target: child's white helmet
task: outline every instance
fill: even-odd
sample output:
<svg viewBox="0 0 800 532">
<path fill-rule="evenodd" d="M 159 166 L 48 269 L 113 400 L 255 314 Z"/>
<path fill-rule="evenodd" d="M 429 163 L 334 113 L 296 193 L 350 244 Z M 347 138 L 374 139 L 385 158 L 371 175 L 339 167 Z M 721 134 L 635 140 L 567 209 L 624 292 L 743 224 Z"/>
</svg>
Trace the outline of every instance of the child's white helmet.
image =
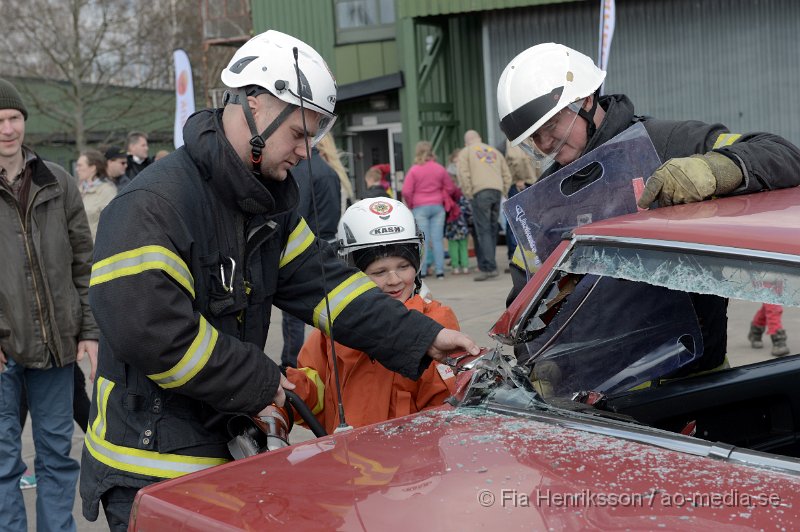
<svg viewBox="0 0 800 532">
<path fill-rule="evenodd" d="M 406 244 L 412 247 L 415 260 L 413 261 L 419 272 L 424 246 L 424 237 L 417 227 L 412 213 L 403 203 L 393 199 L 380 197 L 361 200 L 349 207 L 339 222 L 337 234 L 338 255 L 353 265 L 357 265 L 352 253 L 372 247 Z"/>
</svg>

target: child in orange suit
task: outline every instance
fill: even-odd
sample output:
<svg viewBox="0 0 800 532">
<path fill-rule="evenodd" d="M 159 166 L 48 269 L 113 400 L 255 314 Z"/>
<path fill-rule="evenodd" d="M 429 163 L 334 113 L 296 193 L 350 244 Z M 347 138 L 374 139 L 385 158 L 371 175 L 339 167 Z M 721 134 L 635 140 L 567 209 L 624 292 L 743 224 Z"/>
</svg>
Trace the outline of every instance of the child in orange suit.
<svg viewBox="0 0 800 532">
<path fill-rule="evenodd" d="M 458 321 L 452 310 L 438 302 L 424 299 L 417 293 L 420 287 L 419 272 L 424 247 L 422 234 L 417 230 L 412 213 L 400 202 L 387 198 L 373 198 L 360 201 L 349 208 L 341 219 L 337 236 L 340 255 L 367 275 L 377 288 L 411 309 L 424 313 L 445 327 L 458 330 Z M 355 427 L 384 421 L 441 405 L 452 394 L 455 378 L 451 367 L 433 362 L 416 382 L 382 367 L 366 353 L 335 343 L 335 349 L 346 422 Z M 298 369 L 287 368 L 287 377 L 296 386 L 295 391 L 311 409 L 330 435 L 340 423 L 330 337 L 315 329 L 306 340 L 298 356 Z"/>
</svg>

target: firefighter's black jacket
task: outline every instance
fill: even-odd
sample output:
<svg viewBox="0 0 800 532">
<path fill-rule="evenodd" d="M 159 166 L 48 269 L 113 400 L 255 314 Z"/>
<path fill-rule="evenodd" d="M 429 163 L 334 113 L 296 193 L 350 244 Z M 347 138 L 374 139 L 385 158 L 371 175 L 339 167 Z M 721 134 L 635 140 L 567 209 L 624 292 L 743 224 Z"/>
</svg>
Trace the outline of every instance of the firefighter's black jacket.
<svg viewBox="0 0 800 532">
<path fill-rule="evenodd" d="M 81 489 L 84 516 L 93 520 L 97 517 L 99 497 L 112 486 L 138 487 L 228 461 L 226 413 L 255 414 L 272 401 L 279 383 L 280 369 L 264 354 L 272 304 L 327 332 L 326 291 L 336 340 L 372 355 L 387 368 L 416 379 L 431 361 L 424 353 L 443 326 L 381 293 L 365 274 L 344 265 L 324 241 L 320 247 L 305 221 L 296 214 L 297 186 L 291 175 L 283 181 L 257 179 L 239 158 L 222 132 L 221 110 L 205 110 L 190 117 L 184 129 L 185 146 L 144 170 L 103 212 L 98 230 L 90 289 L 90 303 L 101 332 L 98 373 L 82 460 Z M 321 263 L 325 265 L 326 286 L 322 283 Z"/>
</svg>

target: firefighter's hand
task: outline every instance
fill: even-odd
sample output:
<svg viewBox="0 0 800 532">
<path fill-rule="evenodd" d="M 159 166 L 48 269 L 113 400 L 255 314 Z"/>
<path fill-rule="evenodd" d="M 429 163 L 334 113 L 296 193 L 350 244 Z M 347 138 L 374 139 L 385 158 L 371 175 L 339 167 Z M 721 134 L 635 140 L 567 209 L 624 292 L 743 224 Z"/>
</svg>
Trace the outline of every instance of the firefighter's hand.
<svg viewBox="0 0 800 532">
<path fill-rule="evenodd" d="M 273 399 L 273 403 L 278 406 L 283 407 L 285 403 L 286 399 L 284 388 L 292 391 L 295 387 L 282 373 L 281 375 L 279 386 L 276 394 Z M 268 409 L 264 409 L 263 412 Z M 259 412 L 259 417 L 261 414 Z"/>
<path fill-rule="evenodd" d="M 89 356 L 90 364 L 91 368 L 89 378 L 93 383 L 95 376 L 97 367 L 98 345 L 98 340 L 83 340 L 78 343 L 77 350 L 77 361 L 83 361 L 84 353 Z"/>
<path fill-rule="evenodd" d="M 437 361 L 441 361 L 450 353 L 458 351 L 466 351 L 473 355 L 479 355 L 480 349 L 469 336 L 461 332 L 445 328 L 440 331 L 427 351 L 426 354 Z"/>
<path fill-rule="evenodd" d="M 659 206 L 664 206 L 701 201 L 713 195 L 726 194 L 736 189 L 741 183 L 743 176 L 740 168 L 728 157 L 716 152 L 709 152 L 702 155 L 694 155 L 690 157 L 670 159 L 655 171 L 648 180 L 642 195 L 638 201 L 638 207 L 646 208 L 654 201 L 658 201 Z"/>
</svg>

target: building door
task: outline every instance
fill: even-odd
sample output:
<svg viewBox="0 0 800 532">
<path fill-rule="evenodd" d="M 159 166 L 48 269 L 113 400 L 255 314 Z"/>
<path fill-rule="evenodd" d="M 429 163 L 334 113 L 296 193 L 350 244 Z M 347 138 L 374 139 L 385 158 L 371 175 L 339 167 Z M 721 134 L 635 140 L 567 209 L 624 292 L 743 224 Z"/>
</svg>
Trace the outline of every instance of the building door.
<svg viewBox="0 0 800 532">
<path fill-rule="evenodd" d="M 350 168 L 352 169 L 355 182 L 356 197 L 362 198 L 365 188 L 364 175 L 369 168 L 378 164 L 390 164 L 391 168 L 390 177 L 393 189 L 397 190 L 396 172 L 403 169 L 397 167 L 396 161 L 402 161 L 401 127 L 398 123 L 370 126 L 357 126 L 349 128 L 347 132 L 349 137 L 349 149 L 351 160 Z M 398 148 L 401 154 L 398 159 Z"/>
</svg>

